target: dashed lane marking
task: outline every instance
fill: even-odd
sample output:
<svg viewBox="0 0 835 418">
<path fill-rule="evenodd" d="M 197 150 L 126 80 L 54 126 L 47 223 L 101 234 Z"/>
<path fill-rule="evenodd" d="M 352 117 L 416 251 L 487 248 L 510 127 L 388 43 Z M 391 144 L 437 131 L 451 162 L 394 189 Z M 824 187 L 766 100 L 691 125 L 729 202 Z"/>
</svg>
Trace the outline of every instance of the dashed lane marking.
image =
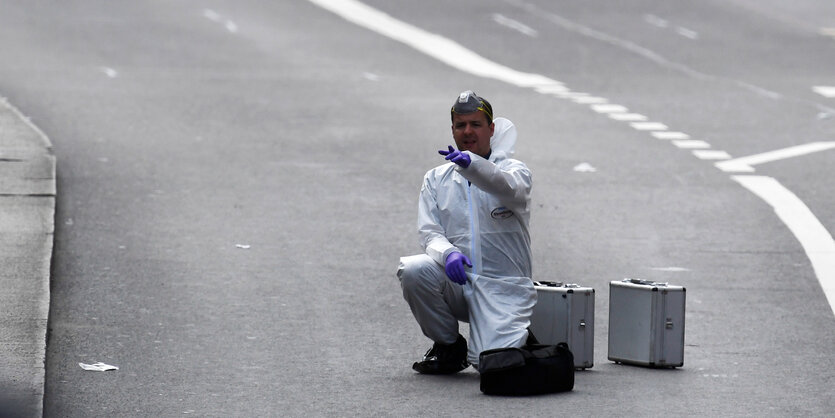
<svg viewBox="0 0 835 418">
<path fill-rule="evenodd" d="M 669 129 L 665 124 L 658 122 L 634 122 L 629 124 L 635 129 L 641 131 L 663 131 Z"/>
<path fill-rule="evenodd" d="M 692 40 L 696 40 L 699 39 L 699 35 L 696 31 L 682 27 L 677 27 L 676 32 L 680 35 L 684 37 Z"/>
<path fill-rule="evenodd" d="M 581 97 L 576 97 L 572 99 L 575 103 L 582 104 L 601 104 L 608 103 L 608 99 L 600 97 L 588 96 L 579 96 Z"/>
<path fill-rule="evenodd" d="M 693 155 L 700 159 L 705 160 L 724 160 L 732 158 L 730 154 L 725 151 L 721 150 L 693 150 Z"/>
<path fill-rule="evenodd" d="M 670 27 L 670 22 L 667 20 L 652 14 L 647 14 L 643 16 L 645 21 L 646 22 L 651 25 L 662 29 L 666 29 Z M 693 30 L 678 26 L 675 30 L 677 34 L 692 40 L 695 40 L 699 38 L 699 36 L 697 32 Z"/>
<path fill-rule="evenodd" d="M 657 132 L 652 132 L 651 135 L 657 139 L 668 140 L 685 140 L 691 137 L 687 134 L 682 132 L 672 131 L 661 131 Z"/>
<path fill-rule="evenodd" d="M 679 148 L 686 149 L 706 149 L 711 147 L 710 144 L 705 141 L 701 140 L 675 140 L 671 143 Z"/>
<path fill-rule="evenodd" d="M 213 22 L 218 23 L 223 25 L 228 32 L 233 33 L 238 33 L 238 26 L 232 21 L 224 17 L 217 12 L 211 9 L 203 9 L 203 16 L 207 19 Z"/>
<path fill-rule="evenodd" d="M 613 104 L 595 104 L 590 107 L 596 112 L 601 113 L 624 113 L 628 111 L 628 110 L 625 106 Z"/>
<path fill-rule="evenodd" d="M 610 118 L 618 121 L 633 122 L 640 121 L 644 121 L 649 120 L 647 116 L 635 113 L 612 113 L 608 115 Z"/>
<path fill-rule="evenodd" d="M 495 12 L 492 16 L 494 22 L 498 24 L 519 32 L 527 36 L 534 38 L 538 36 L 538 32 L 534 29 L 516 20 L 507 17 L 503 15 Z"/>
<path fill-rule="evenodd" d="M 561 83 L 555 81 L 555 84 L 546 85 L 540 86 L 535 87 L 535 91 L 542 94 L 555 94 L 553 95 L 570 93 L 569 89 Z"/>
<path fill-rule="evenodd" d="M 669 22 L 667 20 L 651 14 L 644 15 L 644 20 L 649 24 L 655 26 L 659 28 L 666 28 L 669 26 Z"/>
</svg>

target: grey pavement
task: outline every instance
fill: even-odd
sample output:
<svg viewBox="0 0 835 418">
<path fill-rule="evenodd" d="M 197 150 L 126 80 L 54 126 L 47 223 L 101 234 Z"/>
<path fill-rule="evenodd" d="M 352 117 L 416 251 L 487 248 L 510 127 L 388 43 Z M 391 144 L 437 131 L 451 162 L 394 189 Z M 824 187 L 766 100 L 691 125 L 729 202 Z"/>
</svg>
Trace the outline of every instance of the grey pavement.
<svg viewBox="0 0 835 418">
<path fill-rule="evenodd" d="M 0 19 L 0 92 L 51 137 L 59 165 L 43 415 L 50 417 L 235 416 L 551 416 L 557 411 L 574 416 L 831 416 L 834 409 L 835 320 L 804 250 L 770 207 L 708 161 L 569 98 L 557 98 L 463 72 L 306 2 L 127 2 L 35 0 L 3 3 Z M 831 0 L 797 0 L 792 8 L 821 18 L 774 19 L 776 1 L 686 2 L 643 1 L 623 3 L 528 0 L 394 2 L 362 0 L 397 19 L 451 40 L 502 65 L 559 80 L 575 91 L 601 97 L 739 157 L 835 138 L 835 119 L 820 111 L 835 104 L 810 87 L 835 84 L 833 38 L 819 33 L 835 14 Z M 519 128 L 518 156 L 535 175 L 531 236 L 536 280 L 568 280 L 597 289 L 594 368 L 578 374 L 572 393 L 522 399 L 482 396 L 474 369 L 450 377 L 419 376 L 409 367 L 429 346 L 404 302 L 394 274 L 399 256 L 419 253 L 414 217 L 422 175 L 441 161 L 436 151 L 449 143 L 448 107 L 458 92 L 471 88 L 490 99 L 498 115 L 509 117 Z M 634 276 L 688 287 L 685 367 L 669 371 L 619 365 L 607 360 L 608 282 Z M 799 197 L 830 231 L 835 231 L 835 150 L 759 165 L 756 173 L 776 178 Z M 11 385 L 20 414 L 38 415 L 38 384 Z M 100 361 L 120 367 L 115 373 L 86 372 L 77 365 Z M 537 30 L 536 38 L 496 22 L 501 15 Z M 698 41 L 678 34 L 679 26 L 699 33 Z M 592 165 L 596 172 L 575 171 L 582 162 Z M 42 358 L 30 370 L 42 371 Z"/>
<path fill-rule="evenodd" d="M 44 390 L 46 333 L 49 308 L 49 280 L 53 240 L 56 188 L 56 162 L 49 139 L 11 104 L 0 98 L 0 267 L 0 364 L 0 416 L 41 416 Z"/>
</svg>

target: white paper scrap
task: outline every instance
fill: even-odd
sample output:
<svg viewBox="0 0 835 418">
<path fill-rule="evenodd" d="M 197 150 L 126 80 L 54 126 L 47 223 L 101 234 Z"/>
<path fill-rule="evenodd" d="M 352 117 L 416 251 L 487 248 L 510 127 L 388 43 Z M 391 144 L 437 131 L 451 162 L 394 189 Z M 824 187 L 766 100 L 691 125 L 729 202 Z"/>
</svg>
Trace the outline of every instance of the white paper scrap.
<svg viewBox="0 0 835 418">
<path fill-rule="evenodd" d="M 236 244 L 236 248 L 244 249 L 248 249 L 252 246 L 245 244 Z"/>
<path fill-rule="evenodd" d="M 79 363 L 79 365 L 82 369 L 90 371 L 105 371 L 118 370 L 119 368 L 115 366 L 110 365 L 100 362 L 96 362 L 98 363 L 91 364 Z"/>
<path fill-rule="evenodd" d="M 573 170 L 577 172 L 595 172 L 598 170 L 597 169 L 588 163 L 584 162 L 574 167 Z"/>
</svg>

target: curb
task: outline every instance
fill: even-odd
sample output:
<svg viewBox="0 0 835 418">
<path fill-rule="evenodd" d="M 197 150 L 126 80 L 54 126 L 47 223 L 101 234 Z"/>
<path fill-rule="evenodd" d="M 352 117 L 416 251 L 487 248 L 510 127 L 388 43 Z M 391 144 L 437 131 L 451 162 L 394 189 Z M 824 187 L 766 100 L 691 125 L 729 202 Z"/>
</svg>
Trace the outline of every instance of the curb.
<svg viewBox="0 0 835 418">
<path fill-rule="evenodd" d="M 42 416 L 45 379 L 46 338 L 50 295 L 50 273 L 54 236 L 55 207 L 57 191 L 56 180 L 56 161 L 49 138 L 4 98 L 0 97 L 0 411 L 13 416 Z"/>
</svg>

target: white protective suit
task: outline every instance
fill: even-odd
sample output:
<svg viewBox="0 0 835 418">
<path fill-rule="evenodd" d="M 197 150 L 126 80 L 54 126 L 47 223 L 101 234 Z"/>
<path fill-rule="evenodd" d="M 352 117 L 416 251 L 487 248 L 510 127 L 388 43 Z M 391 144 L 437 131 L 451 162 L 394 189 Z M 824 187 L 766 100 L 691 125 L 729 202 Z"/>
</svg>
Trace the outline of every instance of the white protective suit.
<svg viewBox="0 0 835 418">
<path fill-rule="evenodd" d="M 457 336 L 457 321 L 453 332 L 449 328 L 440 335 L 431 328 L 440 315 L 448 325 L 450 317 L 470 323 L 470 335 L 468 361 L 477 366 L 479 353 L 492 348 L 519 347 L 525 343 L 532 310 L 536 300 L 536 293 L 531 280 L 531 256 L 529 231 L 531 174 L 525 163 L 511 158 L 517 135 L 515 126 L 506 118 L 496 118 L 489 160 L 469 152 L 471 163 L 467 169 L 449 162 L 426 173 L 420 195 L 418 222 L 419 237 L 426 255 L 401 258 L 399 274 L 406 299 L 426 335 L 438 342 L 451 343 Z M 459 251 L 468 256 L 473 265 L 466 284 L 461 286 L 451 282 L 443 271 L 446 258 L 452 251 Z M 431 292 L 439 302 L 422 300 L 433 296 L 415 296 L 404 278 L 420 274 L 419 283 L 435 280 Z"/>
</svg>

